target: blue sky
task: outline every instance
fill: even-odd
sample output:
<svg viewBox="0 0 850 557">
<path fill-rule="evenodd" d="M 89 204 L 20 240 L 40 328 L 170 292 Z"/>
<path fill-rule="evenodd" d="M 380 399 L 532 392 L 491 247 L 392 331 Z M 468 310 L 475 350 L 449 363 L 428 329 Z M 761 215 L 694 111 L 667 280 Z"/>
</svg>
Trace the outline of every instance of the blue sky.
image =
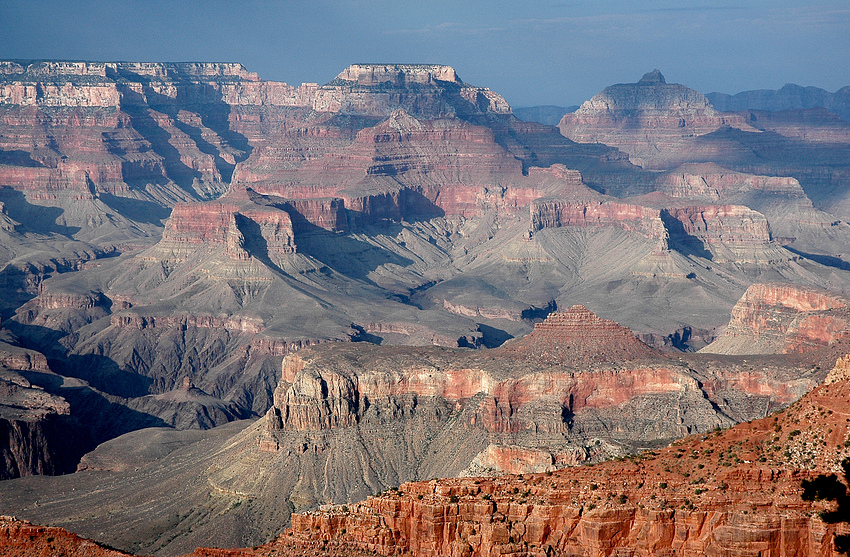
<svg viewBox="0 0 850 557">
<path fill-rule="evenodd" d="M 240 0 L 0 0 L 0 58 L 159 61 L 237 61 L 262 77 L 297 84 L 305 81 L 328 82 L 349 63 L 372 62 L 446 63 L 455 67 L 462 80 L 501 92 L 514 107 L 541 104 L 578 104 L 611 83 L 636 81 L 644 73 L 658 67 L 670 82 L 683 83 L 698 90 L 734 93 L 745 89 L 776 88 L 790 82 L 836 90 L 850 83 L 850 5 L 846 0 L 717 2 L 693 0 L 665 1 L 454 1 L 414 2 L 375 0 Z"/>
</svg>

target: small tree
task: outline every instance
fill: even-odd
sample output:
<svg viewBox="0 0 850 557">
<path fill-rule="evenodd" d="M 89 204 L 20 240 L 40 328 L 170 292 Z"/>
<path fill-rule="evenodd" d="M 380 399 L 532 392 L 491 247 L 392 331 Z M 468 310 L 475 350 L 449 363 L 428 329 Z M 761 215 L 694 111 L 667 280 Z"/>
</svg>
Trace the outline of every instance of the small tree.
<svg viewBox="0 0 850 557">
<path fill-rule="evenodd" d="M 850 484 L 850 458 L 844 458 L 841 463 L 845 483 L 840 482 L 836 474 L 825 475 L 821 474 L 811 481 L 803 480 L 801 484 L 803 490 L 802 499 L 808 501 L 824 500 L 837 502 L 836 509 L 829 511 L 821 511 L 819 515 L 823 521 L 829 524 L 844 523 L 850 523 L 850 497 L 847 493 L 847 484 Z M 834 535 L 834 543 L 836 551 L 842 554 L 850 553 L 850 535 Z"/>
</svg>

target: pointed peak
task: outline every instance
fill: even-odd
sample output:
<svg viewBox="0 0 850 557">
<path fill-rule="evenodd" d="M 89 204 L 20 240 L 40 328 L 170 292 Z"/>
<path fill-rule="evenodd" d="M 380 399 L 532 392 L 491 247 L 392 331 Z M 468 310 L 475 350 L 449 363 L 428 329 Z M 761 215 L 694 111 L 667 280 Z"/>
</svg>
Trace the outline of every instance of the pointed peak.
<svg viewBox="0 0 850 557">
<path fill-rule="evenodd" d="M 637 82 L 640 84 L 666 84 L 666 81 L 662 73 L 658 69 L 654 69 L 654 70 L 643 75 L 643 77 Z"/>
</svg>

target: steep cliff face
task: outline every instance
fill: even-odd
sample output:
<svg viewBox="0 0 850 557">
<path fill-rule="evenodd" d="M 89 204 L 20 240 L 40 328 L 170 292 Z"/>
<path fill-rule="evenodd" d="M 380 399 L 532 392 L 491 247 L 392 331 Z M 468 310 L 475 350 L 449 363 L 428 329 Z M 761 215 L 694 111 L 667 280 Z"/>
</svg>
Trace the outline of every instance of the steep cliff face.
<svg viewBox="0 0 850 557">
<path fill-rule="evenodd" d="M 848 449 L 841 444 L 849 429 L 842 416 L 850 384 L 837 376 L 830 385 L 819 387 L 788 409 L 767 418 L 710 434 L 689 437 L 661 450 L 644 453 L 625 460 L 553 472 L 507 476 L 495 480 L 469 479 L 408 483 L 356 505 L 332 506 L 292 517 L 293 527 L 276 541 L 248 554 L 265 555 L 311 543 L 324 546 L 333 539 L 343 553 L 348 546 L 389 555 L 410 552 L 415 555 L 595 555 L 628 552 L 639 556 L 663 553 L 790 556 L 831 554 L 834 527 L 823 523 L 814 512 L 827 505 L 802 501 L 800 482 L 819 473 L 834 471 Z M 823 439 L 824 448 L 806 449 L 812 443 L 819 447 Z"/>
<path fill-rule="evenodd" d="M 702 351 L 711 353 L 740 354 L 795 353 L 846 342 L 850 320 L 847 310 L 847 302 L 843 297 L 832 293 L 785 284 L 758 284 L 750 287 L 733 309 L 731 321 L 719 338 Z"/>
<path fill-rule="evenodd" d="M 398 107 L 430 117 L 479 114 L 483 113 L 510 114 L 512 109 L 501 96 L 485 88 L 470 86 L 461 81 L 452 67 L 440 65 L 407 65 L 355 64 L 345 69 L 332 81 L 318 90 L 312 107 L 318 112 L 333 112 L 378 115 L 385 115 Z"/>
<path fill-rule="evenodd" d="M 753 370 L 750 363 L 732 359 L 716 360 L 705 357 L 671 360 L 637 340 L 627 329 L 578 307 L 549 317 L 528 339 L 485 353 L 434 348 L 381 347 L 358 344 L 306 347 L 283 359 L 281 382 L 275 392 L 274 404 L 265 417 L 233 443 L 209 469 L 210 482 L 220 490 L 261 498 L 272 485 L 276 494 L 285 494 L 296 510 L 329 501 L 342 502 L 408 479 L 528 470 L 548 470 L 599 459 L 695 431 L 710 431 L 794 400 L 824 375 L 801 361 L 800 367 L 762 358 Z"/>
<path fill-rule="evenodd" d="M 31 475 L 72 473 L 82 452 L 77 442 L 83 442 L 83 433 L 77 422 L 70 418 L 70 406 L 65 399 L 47 392 L 42 388 L 32 384 L 22 373 L 48 371 L 47 363 L 43 354 L 2 342 L 0 346 L 0 426 L 0 480 Z"/>
<path fill-rule="evenodd" d="M 616 147 L 628 153 L 632 162 L 646 168 L 664 168 L 677 159 L 682 162 L 692 155 L 688 150 L 693 148 L 689 138 L 713 132 L 723 126 L 732 126 L 749 129 L 742 116 L 718 113 L 703 95 L 680 84 L 667 84 L 660 72 L 656 70 L 645 75 L 638 83 L 611 85 L 582 105 L 573 113 L 565 114 L 559 125 L 562 134 L 575 141 L 584 143 L 599 142 Z"/>
<path fill-rule="evenodd" d="M 533 201 L 530 206 L 530 228 L 532 232 L 547 228 L 555 228 L 565 226 L 588 227 L 603 227 L 607 226 L 619 228 L 629 232 L 634 232 L 655 240 L 666 240 L 668 234 L 660 217 L 660 212 L 651 208 L 612 201 L 579 202 L 548 198 L 540 198 Z"/>
<path fill-rule="evenodd" d="M 231 130 L 229 115 L 232 106 L 294 105 L 302 93 L 287 85 L 264 82 L 238 64 L 177 64 L 37 62 L 25 64 L 3 61 L 0 76 L 0 111 L 3 115 L 0 166 L 0 184 L 12 188 L 4 193 L 17 217 L 33 210 L 26 204 L 54 209 L 42 211 L 41 220 L 49 217 L 71 229 L 76 238 L 95 240 L 101 244 L 154 234 L 163 217 L 176 202 L 216 197 L 225 191 L 236 163 L 246 157 L 251 149 L 245 137 Z"/>
</svg>

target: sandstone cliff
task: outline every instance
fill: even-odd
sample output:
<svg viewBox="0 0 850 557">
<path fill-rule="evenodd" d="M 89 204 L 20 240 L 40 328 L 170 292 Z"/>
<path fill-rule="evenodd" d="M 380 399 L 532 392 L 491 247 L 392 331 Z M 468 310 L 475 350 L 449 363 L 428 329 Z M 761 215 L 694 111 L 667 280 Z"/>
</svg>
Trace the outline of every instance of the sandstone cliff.
<svg viewBox="0 0 850 557">
<path fill-rule="evenodd" d="M 847 364 L 844 358 L 837 363 L 830 385 L 820 386 L 790 407 L 768 417 L 725 430 L 687 437 L 664 448 L 600 464 L 540 473 L 528 473 L 494 479 L 477 478 L 449 479 L 406 483 L 357 504 L 324 506 L 315 511 L 292 516 L 292 527 L 271 543 L 248 550 L 196 550 L 195 555 L 242 556 L 295 555 L 309 549 L 333 556 L 372 550 L 384 555 L 613 555 L 617 554 L 750 555 L 792 556 L 832 554 L 832 536 L 836 528 L 822 522 L 815 513 L 829 504 L 802 501 L 800 482 L 819 473 L 832 472 L 849 450 L 844 443 L 849 429 L 844 417 L 850 385 L 844 378 Z"/>
<path fill-rule="evenodd" d="M 844 297 L 827 292 L 785 284 L 758 284 L 750 287 L 732 310 L 732 318 L 721 336 L 702 351 L 713 353 L 738 354 L 790 353 L 810 351 L 815 348 L 832 346 L 845 343 L 850 332 L 850 318 L 847 311 L 847 302 Z"/>
<path fill-rule="evenodd" d="M 844 418 L 850 389 L 846 379 L 847 358 L 838 361 L 827 385 L 821 386 L 786 409 L 764 418 L 732 428 L 690 436 L 665 447 L 599 464 L 492 478 L 481 477 L 407 482 L 356 504 L 325 505 L 314 511 L 293 515 L 292 526 L 268 544 L 242 549 L 196 549 L 191 555 L 225 557 L 285 555 L 434 555 L 611 555 L 625 552 L 636 555 L 668 554 L 749 556 L 754 554 L 786 556 L 831 554 L 833 527 L 822 523 L 815 513 L 828 505 L 800 500 L 800 482 L 817 474 L 832 472 L 849 450 L 843 443 L 850 431 Z M 59 529 L 38 527 L 6 517 L 2 525 L 8 555 L 30 555 L 35 548 L 50 546 L 70 551 L 67 542 L 88 543 Z"/>
</svg>

